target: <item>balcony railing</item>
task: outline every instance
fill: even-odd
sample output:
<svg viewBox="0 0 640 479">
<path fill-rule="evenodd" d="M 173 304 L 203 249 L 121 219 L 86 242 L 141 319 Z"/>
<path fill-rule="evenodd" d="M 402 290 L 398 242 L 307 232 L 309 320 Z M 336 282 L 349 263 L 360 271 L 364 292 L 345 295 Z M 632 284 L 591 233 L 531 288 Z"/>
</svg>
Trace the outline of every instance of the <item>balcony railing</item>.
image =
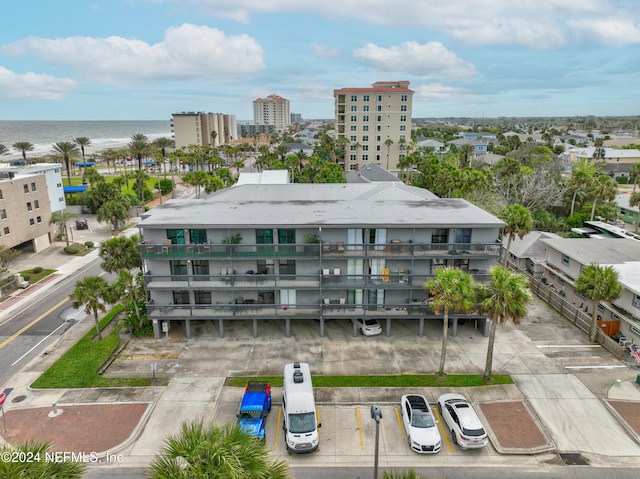
<svg viewBox="0 0 640 479">
<path fill-rule="evenodd" d="M 278 258 L 295 257 L 318 258 L 322 256 L 377 257 L 418 257 L 468 259 L 475 258 L 498 258 L 501 253 L 501 245 L 496 243 L 424 243 L 402 242 L 398 240 L 391 240 L 391 242 L 382 244 L 352 244 L 341 242 L 326 242 L 314 244 L 165 244 L 144 243 L 140 246 L 142 258 L 184 258 L 188 259 L 234 257 Z"/>
</svg>

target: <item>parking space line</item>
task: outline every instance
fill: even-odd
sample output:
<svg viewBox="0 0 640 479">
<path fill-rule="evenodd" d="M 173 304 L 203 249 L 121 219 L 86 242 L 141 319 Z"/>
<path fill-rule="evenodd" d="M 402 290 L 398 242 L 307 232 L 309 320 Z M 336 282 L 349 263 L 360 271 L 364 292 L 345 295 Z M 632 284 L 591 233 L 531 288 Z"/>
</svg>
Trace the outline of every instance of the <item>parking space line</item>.
<svg viewBox="0 0 640 479">
<path fill-rule="evenodd" d="M 449 441 L 447 433 L 443 425 L 443 421 L 439 414 L 437 407 L 434 407 L 433 410 L 434 413 L 438 422 L 440 429 L 442 438 L 444 438 L 444 440 L 450 453 L 454 453 L 451 445 Z"/>
<path fill-rule="evenodd" d="M 362 451 L 364 451 L 364 447 L 363 434 L 362 425 L 361 421 L 360 408 L 356 408 L 357 425 L 359 433 L 360 443 L 360 447 Z"/>
<path fill-rule="evenodd" d="M 397 407 L 394 408 L 398 425 L 402 434 L 403 432 L 404 434 L 402 420 L 400 416 L 399 408 Z"/>
<path fill-rule="evenodd" d="M 278 409 L 277 421 L 275 431 L 274 443 L 273 448 L 275 449 L 277 444 L 279 431 L 280 420 L 281 420 L 282 409 L 280 406 Z"/>
</svg>

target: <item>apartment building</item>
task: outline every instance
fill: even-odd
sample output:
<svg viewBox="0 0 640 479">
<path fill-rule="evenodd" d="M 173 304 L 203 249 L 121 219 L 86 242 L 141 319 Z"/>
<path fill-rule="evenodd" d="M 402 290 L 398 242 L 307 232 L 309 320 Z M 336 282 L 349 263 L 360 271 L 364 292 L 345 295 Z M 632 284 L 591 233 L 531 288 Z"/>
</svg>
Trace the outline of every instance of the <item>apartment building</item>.
<svg viewBox="0 0 640 479">
<path fill-rule="evenodd" d="M 273 125 L 279 131 L 291 126 L 290 101 L 273 93 L 265 98 L 259 98 L 253 101 L 253 105 L 254 123 L 258 125 Z"/>
<path fill-rule="evenodd" d="M 0 244 L 6 248 L 12 248 L 30 242 L 37 253 L 50 245 L 49 239 L 51 210 L 45 174 L 24 174 L 9 170 L 0 171 Z"/>
<path fill-rule="evenodd" d="M 387 335 L 391 335 L 394 319 L 416 319 L 416 333 L 422 334 L 425 320 L 441 318 L 426 306 L 427 293 L 423 287 L 435 269 L 449 265 L 471 272 L 479 281 L 487 279 L 489 270 L 499 258 L 502 247 L 496 241 L 504 222 L 462 199 L 440 199 L 428 191 L 398 182 L 355 184 L 277 184 L 243 185 L 219 191 L 205 200 L 171 200 L 145 214 L 138 226 L 144 239 L 141 247 L 146 291 L 149 299 L 147 309 L 157 338 L 165 325 L 178 322 L 184 325 L 187 337 L 191 337 L 191 322 L 214 321 L 222 338 L 228 321 L 252 321 L 254 335 L 258 336 L 258 320 L 283 321 L 287 338 L 296 319 L 317 319 L 320 335 L 324 335 L 325 322 L 332 319 L 376 318 L 384 322 Z M 475 318 L 486 331 L 485 317 Z"/>
<path fill-rule="evenodd" d="M 409 81 L 398 81 L 394 82 L 377 82 L 368 88 L 344 88 L 334 90 L 336 141 L 345 143 L 345 171 L 358 170 L 368 164 L 376 164 L 390 171 L 398 171 L 398 160 L 406 156 L 408 144 L 411 140 L 412 118 L 412 103 L 413 91 L 409 89 Z"/>
<path fill-rule="evenodd" d="M 235 115 L 216 113 L 192 112 L 182 112 L 172 114 L 171 126 L 176 149 L 178 149 L 192 145 L 209 146 L 216 147 L 227 144 L 238 138 L 236 119 Z"/>
<path fill-rule="evenodd" d="M 640 240 L 617 238 L 592 239 L 586 238 L 564 238 L 550 239 L 540 239 L 546 250 L 546 258 L 543 264 L 543 281 L 552 291 L 556 291 L 570 303 L 589 314 L 593 312 L 592 302 L 575 291 L 575 282 L 583 267 L 590 264 L 610 265 L 619 273 L 619 280 L 624 288 L 619 298 L 610 303 L 602 302 L 597 305 L 599 324 L 609 332 L 621 334 L 629 338 L 635 338 L 636 342 L 640 341 L 640 279 L 638 275 L 640 268 Z"/>
</svg>

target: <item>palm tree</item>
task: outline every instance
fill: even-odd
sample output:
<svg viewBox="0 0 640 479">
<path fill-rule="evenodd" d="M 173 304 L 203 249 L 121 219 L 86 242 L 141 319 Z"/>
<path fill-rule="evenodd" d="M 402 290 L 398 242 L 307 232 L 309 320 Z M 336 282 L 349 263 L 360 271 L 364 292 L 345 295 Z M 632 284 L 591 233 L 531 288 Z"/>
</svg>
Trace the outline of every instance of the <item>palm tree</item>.
<svg viewBox="0 0 640 479">
<path fill-rule="evenodd" d="M 138 169 L 142 171 L 142 158 L 150 153 L 151 148 L 147 137 L 143 134 L 134 134 L 131 138 L 131 140 L 128 144 L 128 148 L 131 155 L 137 158 L 138 164 Z"/>
<path fill-rule="evenodd" d="M 67 221 L 72 218 L 78 216 L 72 213 L 67 213 L 63 211 L 59 212 L 53 212 L 48 224 L 60 224 L 60 228 L 63 236 L 64 236 L 66 242 L 66 246 L 69 246 L 69 242 Z"/>
<path fill-rule="evenodd" d="M 120 235 L 101 242 L 99 254 L 104 261 L 101 265 L 104 270 L 110 273 L 123 270 L 127 270 L 137 268 L 141 266 L 141 258 L 139 250 L 139 237 L 135 235 L 131 237 Z"/>
<path fill-rule="evenodd" d="M 112 286 L 112 291 L 115 296 L 121 299 L 123 305 L 129 314 L 125 320 L 126 323 L 132 333 L 141 327 L 146 316 L 146 308 L 145 304 L 146 294 L 144 288 L 144 280 L 141 270 L 134 274 L 126 269 L 121 269 L 118 274 L 118 279 Z"/>
<path fill-rule="evenodd" d="M 12 145 L 13 148 L 20 150 L 24 161 L 26 162 L 27 158 L 26 153 L 27 151 L 31 151 L 34 149 L 34 145 L 28 142 L 17 142 Z"/>
<path fill-rule="evenodd" d="M 206 424 L 199 420 L 183 423 L 181 431 L 177 434 L 170 436 L 164 441 L 161 451 L 152 461 L 147 477 L 151 479 L 171 478 L 175 479 L 208 478 L 263 479 L 285 479 L 291 477 L 285 462 L 271 459 L 267 447 L 252 436 L 242 431 L 239 426 L 228 424 L 224 425 Z"/>
<path fill-rule="evenodd" d="M 89 276 L 77 282 L 74 292 L 69 296 L 73 301 L 73 308 L 80 308 L 84 306 L 86 314 L 93 314 L 97 333 L 98 339 L 102 340 L 102 337 L 99 325 L 98 312 L 106 312 L 105 302 L 111 302 L 111 294 L 109 286 L 106 280 L 98 276 Z"/>
<path fill-rule="evenodd" d="M 78 138 L 74 138 L 73 143 L 74 143 L 80 147 L 82 155 L 82 160 L 84 164 L 85 162 L 85 146 L 89 146 L 91 144 L 91 140 L 89 138 L 85 137 L 76 137 Z"/>
<path fill-rule="evenodd" d="M 575 283 L 576 292 L 592 300 L 593 306 L 592 318 L 589 331 L 589 337 L 591 341 L 595 341 L 596 337 L 598 308 L 600 301 L 605 301 L 609 302 L 618 298 L 622 292 L 622 287 L 618 280 L 618 274 L 612 266 L 602 266 L 593 264 L 584 266 Z"/>
<path fill-rule="evenodd" d="M 102 204 L 97 211 L 97 220 L 101 222 L 105 221 L 111 223 L 113 232 L 115 232 L 119 230 L 120 223 L 124 222 L 130 218 L 129 210 L 131 206 L 128 198 L 122 194 L 109 200 Z"/>
<path fill-rule="evenodd" d="M 7 154 L 9 151 L 7 147 L 3 144 L 0 144 L 0 156 Z"/>
<path fill-rule="evenodd" d="M 386 166 L 387 172 L 389 169 L 389 162 L 390 150 L 390 146 L 394 143 L 392 139 L 391 138 L 387 138 L 384 143 L 387 147 L 387 157 Z"/>
<path fill-rule="evenodd" d="M 196 199 L 200 198 L 201 187 L 206 185 L 210 175 L 203 171 L 196 170 L 198 171 L 193 171 L 183 176 L 183 181 L 184 181 L 196 187 Z"/>
<path fill-rule="evenodd" d="M 68 185 L 71 186 L 70 171 L 70 156 L 77 154 L 79 152 L 78 147 L 74 143 L 68 142 L 58 142 L 53 145 L 53 150 L 57 153 L 63 156 L 67 173 L 68 181 Z"/>
<path fill-rule="evenodd" d="M 592 206 L 590 220 L 594 220 L 596 205 L 599 200 L 603 200 L 610 201 L 614 199 L 617 192 L 617 184 L 615 180 L 607 175 L 602 174 L 595 177 L 595 178 L 591 184 L 590 191 L 594 198 Z"/>
<path fill-rule="evenodd" d="M 471 158 L 475 152 L 475 148 L 473 144 L 465 143 L 459 147 L 458 151 L 460 155 L 459 162 L 460 160 L 460 168 L 466 168 L 470 166 Z"/>
<path fill-rule="evenodd" d="M 588 188 L 593 179 L 597 175 L 598 167 L 589 159 L 582 158 L 574 167 L 571 178 L 568 180 L 567 185 L 569 191 L 573 192 L 571 204 L 570 216 L 574 213 L 576 199 L 579 193 L 583 192 L 584 190 Z"/>
<path fill-rule="evenodd" d="M 444 375 L 444 368 L 445 364 L 448 335 L 448 328 L 449 312 L 469 312 L 473 310 L 475 305 L 474 298 L 475 294 L 472 277 L 458 268 L 447 267 L 445 268 L 439 268 L 434 271 L 434 277 L 425 283 L 425 289 L 428 291 L 431 307 L 436 314 L 444 313 L 443 322 L 443 330 L 439 375 Z"/>
<path fill-rule="evenodd" d="M 490 272 L 491 279 L 488 285 L 479 285 L 477 289 L 479 301 L 479 310 L 490 317 L 491 322 L 485 370 L 483 376 L 485 380 L 489 380 L 492 372 L 493 351 L 497 326 L 511 319 L 514 324 L 519 324 L 521 319 L 527 314 L 527 307 L 531 297 L 528 287 L 528 280 L 523 274 L 517 273 L 496 264 Z"/>
<path fill-rule="evenodd" d="M 629 198 L 629 206 L 632 207 L 636 207 L 640 206 L 640 193 L 636 191 L 632 192 Z M 637 215 L 636 223 L 635 227 L 635 231 L 636 235 L 639 231 L 640 225 L 640 210 Z"/>
<path fill-rule="evenodd" d="M 520 239 L 530 232 L 533 226 L 533 222 L 531 212 L 524 206 L 517 204 L 504 206 L 499 217 L 507 224 L 504 228 L 504 234 L 508 237 L 507 246 L 504 253 L 503 266 L 507 266 L 511 243 L 517 234 Z"/>
<path fill-rule="evenodd" d="M 0 461 L 0 477 L 5 478 L 21 478 L 25 479 L 34 478 L 50 478 L 81 479 L 84 475 L 87 469 L 87 465 L 79 461 L 70 460 L 56 461 L 48 461 L 44 459 L 48 454 L 52 454 L 51 443 L 39 441 L 29 441 L 13 447 L 5 443 L 0 446 L 0 456 L 5 457 L 5 454 L 13 455 L 17 452 L 20 453 L 20 457 L 32 458 L 39 457 L 41 460 L 27 461 Z"/>
<path fill-rule="evenodd" d="M 640 163 L 635 163 L 631 168 L 629 172 L 629 176 L 634 179 L 633 180 L 633 192 L 636 192 L 637 182 L 638 184 L 638 179 L 640 176 Z"/>
</svg>

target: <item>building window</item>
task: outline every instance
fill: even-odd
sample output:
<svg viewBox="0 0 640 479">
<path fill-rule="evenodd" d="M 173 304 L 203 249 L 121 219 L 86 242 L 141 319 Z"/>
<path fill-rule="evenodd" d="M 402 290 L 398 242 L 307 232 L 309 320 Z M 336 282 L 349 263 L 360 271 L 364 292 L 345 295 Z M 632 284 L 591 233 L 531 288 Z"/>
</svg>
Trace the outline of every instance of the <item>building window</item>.
<svg viewBox="0 0 640 479">
<path fill-rule="evenodd" d="M 350 166 L 350 170 L 355 171 L 357 168 L 357 164 L 351 164 Z"/>
<path fill-rule="evenodd" d="M 459 228 L 455 230 L 455 243 L 471 243 L 471 228 Z"/>
<path fill-rule="evenodd" d="M 211 297 L 211 291 L 195 290 L 194 291 L 194 300 L 195 304 L 204 304 L 208 305 L 212 304 Z"/>
<path fill-rule="evenodd" d="M 406 112 L 407 110 L 407 105 L 401 105 L 400 111 Z"/>
<path fill-rule="evenodd" d="M 29 188 L 28 184 L 24 184 L 23 187 L 23 189 L 25 193 L 29 193 Z"/>
<path fill-rule="evenodd" d="M 368 161 L 368 156 L 367 154 L 363 154 L 362 156 L 362 160 L 364 161 Z"/>
<path fill-rule="evenodd" d="M 351 105 L 350 109 L 351 109 L 352 112 L 356 112 L 357 110 L 357 105 Z"/>
<path fill-rule="evenodd" d="M 2 189 L 1 191 L 0 189 L 0 200 L 3 199 Z"/>
<path fill-rule="evenodd" d="M 366 105 L 364 106 L 363 107 L 363 111 L 367 112 L 369 111 L 369 107 L 370 106 Z"/>
<path fill-rule="evenodd" d="M 364 142 L 368 142 L 369 140 L 369 139 L 368 135 L 364 135 L 362 138 L 363 143 Z"/>
<path fill-rule="evenodd" d="M 382 121 L 382 116 L 380 115 L 377 116 L 377 120 L 378 122 Z"/>
<path fill-rule="evenodd" d="M 353 132 L 357 131 L 357 126 L 355 125 L 351 125 L 350 127 L 350 131 Z"/>
<path fill-rule="evenodd" d="M 170 268 L 172 276 L 187 276 L 187 262 L 184 260 L 174 260 L 170 262 Z M 178 280 L 181 278 L 172 278 Z"/>
<path fill-rule="evenodd" d="M 41 223 L 42 221 L 42 220 L 41 216 L 37 216 L 36 221 L 37 219 L 37 223 Z"/>
<path fill-rule="evenodd" d="M 295 230 L 293 229 L 279 229 L 278 232 L 278 243 L 281 244 L 295 244 Z"/>
<path fill-rule="evenodd" d="M 405 135 L 400 135 L 399 140 L 399 144 L 400 142 L 402 147 L 402 143 L 406 141 L 406 139 Z"/>
<path fill-rule="evenodd" d="M 401 115 L 400 117 L 400 121 L 403 122 L 405 122 L 407 118 L 407 116 L 405 115 Z"/>
<path fill-rule="evenodd" d="M 376 127 L 376 131 L 381 132 L 382 128 L 381 125 L 379 125 Z"/>
<path fill-rule="evenodd" d="M 188 304 L 190 303 L 189 298 L 189 292 L 187 291 L 173 291 L 173 304 Z"/>
<path fill-rule="evenodd" d="M 189 229 L 190 239 L 190 243 L 195 244 L 205 244 L 207 241 L 207 237 L 206 230 L 202 229 L 191 229 L 190 231 Z"/>
<path fill-rule="evenodd" d="M 640 309 L 640 296 L 639 294 L 635 294 L 632 303 L 632 305 L 636 308 Z"/>
<path fill-rule="evenodd" d="M 31 226 L 33 226 L 35 224 L 35 220 L 32 218 L 30 218 L 29 221 Z"/>
<path fill-rule="evenodd" d="M 377 107 L 376 111 L 381 112 L 382 110 L 382 105 L 377 105 Z"/>
<path fill-rule="evenodd" d="M 39 209 L 39 200 L 34 200 L 34 207 L 35 209 Z"/>
<path fill-rule="evenodd" d="M 401 101 L 407 101 L 408 97 L 408 95 L 404 94 L 402 95 L 401 96 Z"/>
<path fill-rule="evenodd" d="M 35 191 L 37 190 L 36 188 L 36 184 L 37 183 L 33 182 L 31 184 L 31 191 Z"/>
<path fill-rule="evenodd" d="M 185 244 L 184 230 L 182 229 L 169 229 L 166 231 L 167 237 L 171 242 L 171 244 Z"/>
<path fill-rule="evenodd" d="M 437 269 L 446 267 L 446 260 L 442 259 L 435 259 L 431 260 L 431 270 L 432 272 Z"/>
<path fill-rule="evenodd" d="M 353 122 L 357 121 L 357 117 L 356 115 L 351 115 L 350 120 L 351 121 Z"/>
<path fill-rule="evenodd" d="M 279 263 L 278 269 L 280 276 L 285 275 L 289 277 L 288 279 L 294 279 L 290 277 L 296 274 L 296 264 L 295 260 L 291 260 L 287 261 L 281 260 Z"/>
<path fill-rule="evenodd" d="M 6 211 L 5 209 L 1 209 L 0 212 L 0 219 L 4 220 L 5 219 L 7 218 Z"/>
<path fill-rule="evenodd" d="M 431 242 L 434 243 L 438 243 L 440 244 L 444 243 L 448 243 L 448 229 L 444 228 L 437 228 L 432 230 Z"/>
<path fill-rule="evenodd" d="M 568 266 L 570 263 L 570 257 L 566 255 L 563 254 L 561 260 L 562 264 Z"/>
<path fill-rule="evenodd" d="M 350 160 L 351 162 L 355 162 L 357 160 L 357 156 L 355 154 L 351 154 L 353 155 L 350 155 Z M 351 165 L 354 166 L 356 165 Z"/>
<path fill-rule="evenodd" d="M 369 127 L 365 125 L 364 127 L 363 125 L 363 130 L 364 132 L 368 132 L 369 131 Z"/>
<path fill-rule="evenodd" d="M 10 230 L 9 227 L 4 227 L 4 229 L 3 230 L 5 235 L 10 234 Z"/>
<path fill-rule="evenodd" d="M 355 135 L 351 135 L 350 137 L 350 141 L 353 142 L 357 141 L 357 137 Z M 352 145 L 352 150 L 354 146 L 355 145 Z"/>
<path fill-rule="evenodd" d="M 351 101 L 357 101 L 357 95 L 351 95 Z"/>
<path fill-rule="evenodd" d="M 363 145 L 362 147 L 362 151 L 368 151 L 369 146 L 367 145 Z"/>
<path fill-rule="evenodd" d="M 377 101 L 382 101 L 383 97 L 382 95 L 377 95 Z"/>
<path fill-rule="evenodd" d="M 209 261 L 203 260 L 193 260 L 192 263 L 192 267 L 194 279 L 199 280 L 207 280 L 210 274 L 209 265 Z"/>
<path fill-rule="evenodd" d="M 381 141 L 381 136 L 379 135 L 376 136 L 376 141 L 379 142 Z"/>
<path fill-rule="evenodd" d="M 400 131 L 406 131 L 406 125 L 401 125 L 400 127 Z"/>
<path fill-rule="evenodd" d="M 31 211 L 32 210 L 32 206 L 31 202 L 27 202 L 26 205 L 27 207 L 27 211 Z"/>
<path fill-rule="evenodd" d="M 369 95 L 364 95 L 363 97 L 363 101 L 368 102 L 369 100 Z"/>
<path fill-rule="evenodd" d="M 369 117 L 368 115 L 364 115 L 363 117 L 363 121 L 367 122 L 369 121 Z"/>
</svg>

